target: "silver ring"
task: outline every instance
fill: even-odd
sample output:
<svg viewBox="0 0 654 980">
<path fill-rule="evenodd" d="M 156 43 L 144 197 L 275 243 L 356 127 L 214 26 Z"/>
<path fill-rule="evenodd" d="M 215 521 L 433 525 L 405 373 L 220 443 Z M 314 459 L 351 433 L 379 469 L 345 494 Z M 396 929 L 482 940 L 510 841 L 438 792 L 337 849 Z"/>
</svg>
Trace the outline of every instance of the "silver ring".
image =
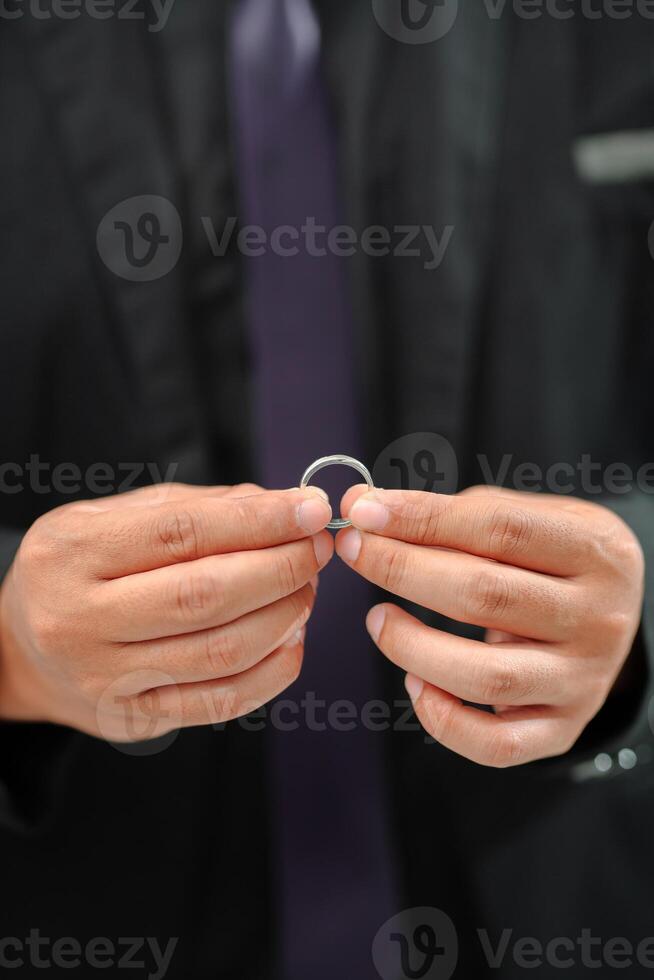
<svg viewBox="0 0 654 980">
<path fill-rule="evenodd" d="M 317 472 L 329 466 L 336 465 L 342 465 L 351 467 L 359 473 L 363 477 L 370 488 L 374 490 L 374 485 L 371 474 L 365 466 L 359 461 L 352 457 L 338 454 L 324 457 L 317 460 L 309 466 L 303 475 L 300 484 L 301 489 L 306 487 Z M 335 529 L 340 529 L 351 526 L 351 521 L 339 517 L 331 520 L 327 525 L 328 528 Z"/>
</svg>

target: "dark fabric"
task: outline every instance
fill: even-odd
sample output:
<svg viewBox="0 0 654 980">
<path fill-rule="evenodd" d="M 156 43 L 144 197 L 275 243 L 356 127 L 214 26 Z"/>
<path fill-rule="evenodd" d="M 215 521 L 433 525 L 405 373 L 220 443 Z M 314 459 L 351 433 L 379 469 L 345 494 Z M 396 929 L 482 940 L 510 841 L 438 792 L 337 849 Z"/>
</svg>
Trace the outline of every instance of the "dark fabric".
<svg viewBox="0 0 654 980">
<path fill-rule="evenodd" d="M 249 457 L 250 414 L 248 397 L 244 397 L 249 381 L 250 353 L 243 321 L 238 257 L 235 236 L 222 249 L 220 244 L 223 227 L 237 215 L 224 60 L 216 57 L 215 44 L 221 34 L 224 9 L 210 0 L 200 0 L 173 12 L 171 28 L 148 36 L 150 52 L 159 81 L 161 112 L 169 119 L 168 134 L 179 173 L 179 199 L 177 203 L 184 220 L 183 281 L 194 344 L 196 375 L 204 416 L 207 420 L 213 466 L 220 459 L 222 482 L 236 481 L 252 467 Z M 216 236 L 209 248 L 207 228 Z M 239 412 L 232 410 L 235 403 L 239 403 Z"/>
<path fill-rule="evenodd" d="M 294 730 L 270 730 L 268 748 L 275 906 L 279 948 L 279 976 L 285 980 L 332 980 L 344 963 L 359 980 L 378 976 L 370 955 L 371 944 L 381 924 L 395 912 L 394 870 L 388 830 L 388 788 L 385 783 L 381 739 L 359 724 L 347 733 L 328 727 L 317 732 L 301 711 Z M 271 248 L 245 262 L 248 322 L 252 353 L 256 457 L 265 486 L 296 486 L 304 469 L 314 459 L 337 452 L 359 457 L 362 450 L 352 346 L 353 329 L 347 267 L 337 255 L 312 256 L 300 245 L 295 255 L 277 255 Z M 344 220 L 335 170 L 335 142 L 322 79 L 318 25 L 307 0 L 240 0 L 230 24 L 229 61 L 243 223 L 263 227 L 270 236 L 279 227 L 302 228 L 310 218 L 318 226 L 332 228 Z M 372 602 L 372 589 L 363 579 L 354 580 L 343 562 L 334 562 L 320 575 L 320 590 L 308 629 L 302 675 L 282 697 L 300 706 L 312 698 L 330 705 L 340 700 L 360 713 L 367 702 L 380 696 L 379 662 L 365 629 L 365 615 Z M 323 486 L 326 474 L 316 477 Z"/>
<path fill-rule="evenodd" d="M 647 462 L 650 455 L 653 263 L 648 247 L 651 186 L 642 180 L 623 187 L 587 186 L 574 169 L 572 147 L 579 135 L 652 126 L 651 22 L 642 19 L 599 25 L 551 19 L 488 18 L 487 5 L 462 5 L 452 33 L 432 45 L 399 45 L 378 29 L 367 0 L 320 0 L 343 180 L 352 224 L 453 224 L 453 237 L 439 269 L 425 270 L 421 258 L 357 258 L 352 262 L 358 373 L 366 419 L 368 461 L 398 435 L 432 430 L 448 436 L 458 453 L 462 484 L 480 479 L 477 453 L 487 453 L 494 470 L 507 452 L 518 462 L 578 461 L 585 452 L 599 461 Z M 136 194 L 161 194 L 177 201 L 184 181 L 171 138 L 170 108 L 142 23 L 26 18 L 0 22 L 0 119 L 7 136 L 0 155 L 1 460 L 24 464 L 34 452 L 49 463 L 178 462 L 177 479 L 230 481 L 249 477 L 221 447 L 198 373 L 186 264 L 152 283 L 131 283 L 112 274 L 97 256 L 95 231 L 108 208 Z M 1 935 L 106 936 L 180 936 L 168 978 L 268 976 L 271 910 L 263 738 L 239 725 L 181 734 L 172 746 L 152 757 L 132 757 L 86 737 L 37 728 L 19 732 L 7 724 L 0 729 L 3 894 L 0 904 Z M 651 935 L 653 764 L 646 683 L 631 718 L 616 717 L 609 703 L 586 755 L 506 772 L 479 769 L 427 741 L 420 731 L 394 731 L 387 741 L 404 908 L 432 905 L 448 913 L 460 934 L 459 977 L 512 979 L 523 975 L 510 958 L 493 972 L 481 960 L 475 929 L 487 929 L 495 946 L 506 928 L 517 937 L 578 937 L 584 927 L 605 940 L 622 936 L 635 943 Z M 28 489 L 1 498 L 1 524 L 20 533 L 42 512 L 72 497 Z M 625 511 L 651 557 L 654 537 L 651 495 L 635 492 Z M 635 748 L 640 763 L 630 770 L 613 763 L 607 774 L 583 766 L 600 749 Z M 189 56 L 188 70 L 221 57 L 222 25 L 201 23 L 213 43 Z M 239 383 L 233 410 L 243 420 L 248 395 L 243 364 L 219 370 Z M 642 635 L 651 662 L 652 577 L 650 573 Z M 52 749 L 62 768 L 53 784 L 31 760 L 52 760 Z M 387 667 L 388 697 L 401 697 L 400 678 Z M 560 970 L 541 967 L 538 976 L 560 976 Z M 180 4 L 165 29 L 175 31 Z M 592 972 L 577 961 L 574 977 Z M 615 494 L 602 501 L 622 509 Z M 234 359 L 237 343 L 221 356 Z"/>
<path fill-rule="evenodd" d="M 12 563 L 23 536 L 23 532 L 9 527 L 2 527 L 0 530 L 0 580 L 4 578 Z"/>
</svg>

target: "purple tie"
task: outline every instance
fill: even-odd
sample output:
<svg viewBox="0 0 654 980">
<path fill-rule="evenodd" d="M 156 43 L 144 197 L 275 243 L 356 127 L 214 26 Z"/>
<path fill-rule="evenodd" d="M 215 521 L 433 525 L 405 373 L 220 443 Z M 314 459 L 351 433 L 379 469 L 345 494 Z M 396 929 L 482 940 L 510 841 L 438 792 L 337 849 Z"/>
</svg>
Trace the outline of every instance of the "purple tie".
<svg viewBox="0 0 654 980">
<path fill-rule="evenodd" d="M 324 238 L 307 249 L 288 228 L 299 230 L 308 223 L 330 229 L 340 222 L 334 146 L 320 74 L 320 34 L 309 0 L 238 0 L 231 28 L 231 73 L 240 195 L 244 220 L 271 232 L 288 225 L 280 241 L 283 249 L 299 248 L 297 255 L 281 255 L 268 248 L 261 257 L 247 259 L 246 278 L 251 344 L 254 361 L 255 418 L 261 474 L 266 486 L 296 486 L 304 469 L 316 458 L 334 453 L 360 456 L 356 382 L 353 366 L 353 335 L 344 259 L 331 254 L 309 254 L 324 245 Z M 367 980 L 378 977 L 371 958 L 371 942 L 382 923 L 395 912 L 381 745 L 383 736 L 357 723 L 350 732 L 326 723 L 327 706 L 344 699 L 360 719 L 362 706 L 378 697 L 377 660 L 363 623 L 372 599 L 368 585 L 335 559 L 322 575 L 318 601 L 308 629 L 305 663 L 300 680 L 283 698 L 308 705 L 292 717 L 295 730 L 271 730 L 269 742 L 272 784 L 274 862 L 282 980 L 333 980 L 341 976 Z"/>
</svg>

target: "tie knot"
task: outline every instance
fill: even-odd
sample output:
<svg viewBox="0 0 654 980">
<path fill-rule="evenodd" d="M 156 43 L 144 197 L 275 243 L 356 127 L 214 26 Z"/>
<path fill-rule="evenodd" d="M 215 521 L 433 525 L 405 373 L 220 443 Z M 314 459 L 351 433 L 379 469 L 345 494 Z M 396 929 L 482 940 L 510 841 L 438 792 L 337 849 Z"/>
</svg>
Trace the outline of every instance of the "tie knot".
<svg viewBox="0 0 654 980">
<path fill-rule="evenodd" d="M 320 28 L 310 0 L 240 0 L 235 12 L 234 35 L 237 58 L 266 85 L 270 85 L 287 96 L 299 90 L 312 70 L 318 64 L 320 49 Z"/>
</svg>

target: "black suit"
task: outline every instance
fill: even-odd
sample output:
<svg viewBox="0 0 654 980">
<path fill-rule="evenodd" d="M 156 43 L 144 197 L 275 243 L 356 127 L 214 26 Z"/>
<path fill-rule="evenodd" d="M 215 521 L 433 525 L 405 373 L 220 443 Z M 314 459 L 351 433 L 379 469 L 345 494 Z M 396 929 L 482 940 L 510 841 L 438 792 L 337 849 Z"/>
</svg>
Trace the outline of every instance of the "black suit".
<svg viewBox="0 0 654 980">
<path fill-rule="evenodd" d="M 429 272 L 422 258 L 356 258 L 352 264 L 359 367 L 370 460 L 398 435 L 422 431 L 441 432 L 458 451 L 462 485 L 481 480 L 476 455 L 486 453 L 495 472 L 505 452 L 545 467 L 556 461 L 622 461 L 636 467 L 648 459 L 654 282 L 647 240 L 653 194 L 648 180 L 584 182 L 571 152 L 583 135 L 651 127 L 654 83 L 646 70 L 653 32 L 649 22 L 491 19 L 483 4 L 466 6 L 449 37 L 425 46 L 398 45 L 379 30 L 365 0 L 325 0 L 320 4 L 349 220 L 354 226 L 428 224 L 455 228 L 443 263 Z M 218 223 L 238 211 L 226 138 L 222 6 L 198 0 L 174 11 L 165 31 L 184 37 L 191 109 L 193 77 L 216 91 L 215 183 L 205 191 L 187 144 L 167 81 L 166 53 L 139 22 L 20 19 L 0 24 L 0 117 L 6 137 L 0 160 L 0 221 L 6 238 L 0 263 L 2 460 L 113 464 L 135 461 L 178 464 L 176 480 L 229 483 L 254 478 L 246 408 L 226 419 L 215 381 L 237 407 L 247 405 L 247 342 L 240 310 L 239 265 L 233 249 L 220 266 L 219 281 L 202 282 L 192 247 L 172 274 L 151 283 L 129 283 L 108 271 L 94 247 L 97 226 L 108 209 L 132 195 L 159 194 L 177 203 L 188 232 L 205 204 Z M 269 977 L 274 945 L 274 896 L 269 890 L 263 737 L 232 723 L 224 731 L 186 730 L 161 754 L 135 758 L 85 736 L 51 727 L 4 725 L 1 732 L 2 878 L 0 936 L 26 937 L 32 927 L 51 937 L 180 937 L 168 977 Z M 609 703 L 571 756 L 502 773 L 481 769 L 429 743 L 418 730 L 385 736 L 405 907 L 437 906 L 454 920 L 462 949 L 457 977 L 485 976 L 475 929 L 487 929 L 494 946 L 505 928 L 518 937 L 577 937 L 585 926 L 605 940 L 622 935 L 636 943 L 653 933 L 649 896 L 654 863 L 649 831 L 654 789 L 647 674 L 639 658 L 653 648 L 651 589 L 634 658 L 642 683 Z M 31 521 L 71 496 L 26 491 L 1 497 L 4 568 Z M 650 562 L 654 548 L 654 506 L 648 493 L 601 497 L 633 523 Z M 640 764 L 600 775 L 593 757 L 635 747 Z M 389 697 L 401 697 L 401 678 L 384 666 Z M 523 976 L 508 956 L 497 977 Z"/>
</svg>

